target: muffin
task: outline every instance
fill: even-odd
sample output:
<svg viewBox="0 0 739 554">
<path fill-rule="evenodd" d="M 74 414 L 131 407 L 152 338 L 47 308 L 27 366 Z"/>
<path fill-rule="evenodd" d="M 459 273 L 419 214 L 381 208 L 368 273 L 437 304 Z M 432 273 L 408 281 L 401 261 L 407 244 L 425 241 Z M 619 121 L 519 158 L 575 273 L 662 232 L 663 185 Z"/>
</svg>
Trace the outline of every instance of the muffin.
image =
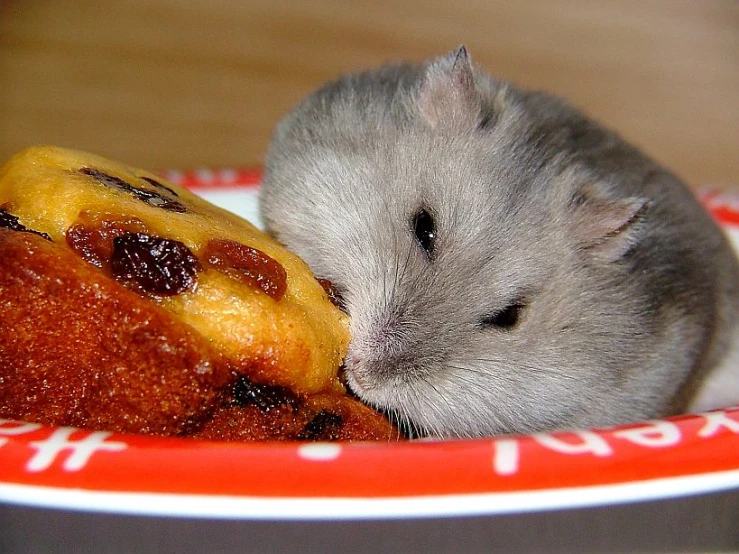
<svg viewBox="0 0 739 554">
<path fill-rule="evenodd" d="M 323 440 L 387 440 L 398 435 L 386 419 L 346 394 L 338 373 L 349 339 L 347 316 L 338 309 L 303 261 L 249 223 L 154 174 L 82 152 L 52 147 L 34 147 L 18 154 L 0 168 L 0 417 L 115 431 L 237 440 L 272 439 Z M 290 400 L 272 405 L 277 390 Z"/>
</svg>

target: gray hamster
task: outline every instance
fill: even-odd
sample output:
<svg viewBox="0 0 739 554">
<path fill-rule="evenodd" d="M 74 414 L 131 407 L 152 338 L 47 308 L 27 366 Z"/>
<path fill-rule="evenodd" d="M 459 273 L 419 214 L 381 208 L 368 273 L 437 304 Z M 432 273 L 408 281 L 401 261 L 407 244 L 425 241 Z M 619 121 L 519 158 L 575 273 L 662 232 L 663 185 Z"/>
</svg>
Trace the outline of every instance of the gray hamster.
<svg viewBox="0 0 739 554">
<path fill-rule="evenodd" d="M 268 230 L 307 261 L 318 277 L 330 279 L 340 292 L 351 319 L 352 337 L 345 363 L 347 384 L 359 398 L 391 415 L 399 425 L 417 436 L 466 437 L 609 425 L 680 413 L 690 405 L 706 377 L 722 362 L 737 332 L 739 267 L 730 245 L 716 224 L 675 176 L 563 101 L 544 93 L 528 92 L 491 77 L 472 64 L 464 48 L 421 65 L 401 64 L 344 76 L 314 92 L 280 122 L 267 155 L 260 209 Z"/>
</svg>

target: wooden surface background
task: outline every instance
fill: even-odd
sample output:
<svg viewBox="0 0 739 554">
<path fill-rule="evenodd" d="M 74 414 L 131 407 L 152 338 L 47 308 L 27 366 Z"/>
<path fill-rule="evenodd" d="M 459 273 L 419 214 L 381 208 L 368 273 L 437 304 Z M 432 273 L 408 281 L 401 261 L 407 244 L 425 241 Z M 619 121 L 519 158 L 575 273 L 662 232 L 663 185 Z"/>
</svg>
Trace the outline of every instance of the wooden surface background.
<svg viewBox="0 0 739 554">
<path fill-rule="evenodd" d="M 736 0 L 510 1 L 477 0 L 307 1 L 195 0 L 0 0 L 0 159 L 30 144 L 47 143 L 85 149 L 150 169 L 212 165 L 259 165 L 278 117 L 319 84 L 345 71 L 366 68 L 397 59 L 422 60 L 466 43 L 474 60 L 495 74 L 527 87 L 560 93 L 675 170 L 691 184 L 739 188 L 739 4 Z"/>
</svg>

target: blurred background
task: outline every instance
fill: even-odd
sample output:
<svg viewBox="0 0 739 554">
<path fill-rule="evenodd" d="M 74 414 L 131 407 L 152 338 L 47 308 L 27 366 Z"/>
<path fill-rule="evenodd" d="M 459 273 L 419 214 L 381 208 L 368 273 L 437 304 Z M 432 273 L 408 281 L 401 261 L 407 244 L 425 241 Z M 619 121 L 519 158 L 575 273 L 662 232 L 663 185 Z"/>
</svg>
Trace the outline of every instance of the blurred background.
<svg viewBox="0 0 739 554">
<path fill-rule="evenodd" d="M 0 0 L 0 159 L 26 146 L 43 143 L 84 149 L 149 169 L 204 166 L 260 166 L 273 128 L 280 117 L 312 89 L 343 72 L 367 68 L 398 59 L 420 60 L 447 52 L 463 42 L 474 60 L 496 75 L 526 87 L 556 92 L 619 132 L 694 185 L 739 189 L 739 4 L 736 0 L 510 1 L 476 0 L 306 1 L 195 0 Z"/>
</svg>

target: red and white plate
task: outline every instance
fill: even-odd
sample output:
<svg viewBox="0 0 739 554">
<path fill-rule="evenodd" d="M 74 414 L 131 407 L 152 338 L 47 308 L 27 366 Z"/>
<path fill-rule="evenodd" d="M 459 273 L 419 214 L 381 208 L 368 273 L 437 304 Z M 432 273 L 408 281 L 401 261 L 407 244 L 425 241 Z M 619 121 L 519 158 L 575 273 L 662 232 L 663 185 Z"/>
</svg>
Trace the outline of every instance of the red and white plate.
<svg viewBox="0 0 739 554">
<path fill-rule="evenodd" d="M 504 514 L 636 502 L 739 489 L 739 406 L 709 413 L 644 422 L 612 428 L 470 440 L 387 444 L 269 443 L 229 443 L 115 434 L 0 420 L 0 503 L 124 514 L 182 516 L 239 519 L 357 519 Z M 165 176 L 192 189 L 213 202 L 257 222 L 256 202 L 259 172 L 227 170 L 200 170 L 187 172 L 170 172 Z M 739 196 L 706 192 L 701 198 L 726 228 L 735 245 L 739 245 Z"/>
</svg>

